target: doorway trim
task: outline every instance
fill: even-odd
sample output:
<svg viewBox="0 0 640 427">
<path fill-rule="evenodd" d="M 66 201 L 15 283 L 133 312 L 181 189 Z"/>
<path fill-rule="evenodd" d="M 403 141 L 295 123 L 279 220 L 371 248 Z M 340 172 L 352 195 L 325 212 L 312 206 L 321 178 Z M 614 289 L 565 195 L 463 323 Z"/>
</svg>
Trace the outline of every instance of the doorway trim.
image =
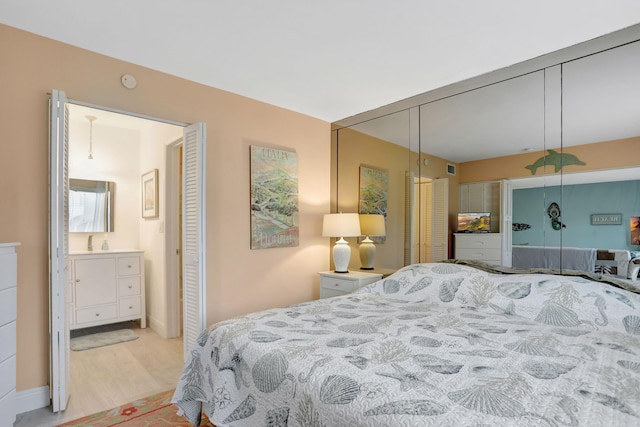
<svg viewBox="0 0 640 427">
<path fill-rule="evenodd" d="M 49 232 L 49 239 L 62 234 L 56 241 L 62 241 L 63 243 L 50 244 L 49 264 L 60 265 L 55 274 L 51 273 L 52 278 L 49 283 L 50 305 L 49 321 L 51 326 L 50 331 L 50 376 L 49 393 L 53 403 L 54 412 L 65 411 L 68 398 L 68 390 L 70 383 L 68 363 L 61 363 L 59 355 L 68 356 L 70 350 L 69 343 L 68 325 L 67 321 L 61 322 L 68 316 L 65 298 L 65 291 L 69 277 L 67 269 L 61 265 L 68 262 L 66 250 L 68 238 L 68 231 L 56 210 L 56 223 L 51 225 Z M 64 111 L 67 105 L 71 104 L 169 124 L 184 128 L 183 135 L 188 129 L 192 134 L 194 128 L 201 130 L 197 135 L 195 141 L 202 145 L 197 152 L 198 163 L 204 163 L 205 125 L 201 123 L 192 125 L 143 115 L 78 101 L 67 98 L 64 91 L 54 89 L 48 98 L 56 100 L 56 108 L 51 108 L 51 114 L 49 127 L 60 118 L 67 118 L 67 114 L 60 114 L 56 111 Z M 64 154 L 59 145 L 66 147 L 68 143 L 67 122 L 56 128 L 55 139 L 51 134 L 48 143 L 50 149 L 49 162 L 62 158 Z M 51 169 L 49 175 L 51 181 L 56 183 L 65 181 L 66 175 L 62 175 L 58 167 Z M 67 193 L 66 189 L 51 195 L 50 206 L 54 203 L 61 204 Z M 204 300 L 197 307 L 197 318 L 205 318 Z M 204 255 L 204 240 L 200 239 L 198 243 L 194 248 L 198 253 Z M 205 206 L 205 192 L 197 192 L 197 200 L 200 205 Z M 204 280 L 198 282 L 196 288 L 204 294 Z M 206 265 L 204 261 L 200 267 L 203 271 L 200 277 L 205 277 Z M 64 345 L 62 349 L 55 347 L 54 342 L 58 342 Z M 204 175 L 199 171 L 197 176 L 204 180 Z M 60 139 L 65 144 L 57 144 Z M 204 181 L 200 185 L 204 189 Z M 55 311 L 50 308 L 55 307 Z"/>
</svg>

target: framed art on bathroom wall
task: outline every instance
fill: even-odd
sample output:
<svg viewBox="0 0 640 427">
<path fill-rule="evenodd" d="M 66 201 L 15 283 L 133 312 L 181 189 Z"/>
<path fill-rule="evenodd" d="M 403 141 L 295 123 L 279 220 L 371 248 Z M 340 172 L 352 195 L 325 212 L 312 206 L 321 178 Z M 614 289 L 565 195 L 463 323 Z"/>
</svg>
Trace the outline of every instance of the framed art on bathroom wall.
<svg viewBox="0 0 640 427">
<path fill-rule="evenodd" d="M 142 175 L 141 179 L 142 199 L 142 218 L 155 218 L 159 216 L 158 195 L 158 169 L 154 169 Z"/>
</svg>

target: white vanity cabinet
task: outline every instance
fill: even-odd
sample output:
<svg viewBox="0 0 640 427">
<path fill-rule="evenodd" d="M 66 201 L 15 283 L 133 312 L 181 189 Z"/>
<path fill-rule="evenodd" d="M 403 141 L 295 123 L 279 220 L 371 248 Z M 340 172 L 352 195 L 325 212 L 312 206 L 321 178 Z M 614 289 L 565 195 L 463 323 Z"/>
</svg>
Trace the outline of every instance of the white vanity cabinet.
<svg viewBox="0 0 640 427">
<path fill-rule="evenodd" d="M 18 243 L 0 243 L 0 364 L 0 426 L 12 426 L 16 418 L 16 328 L 17 306 L 17 255 L 15 249 Z"/>
<path fill-rule="evenodd" d="M 88 252 L 69 255 L 70 264 L 69 273 L 71 289 L 70 300 L 70 329 L 75 329 L 130 320 L 140 319 L 141 327 L 146 327 L 145 300 L 144 253 L 140 251 L 111 251 L 107 252 Z"/>
</svg>

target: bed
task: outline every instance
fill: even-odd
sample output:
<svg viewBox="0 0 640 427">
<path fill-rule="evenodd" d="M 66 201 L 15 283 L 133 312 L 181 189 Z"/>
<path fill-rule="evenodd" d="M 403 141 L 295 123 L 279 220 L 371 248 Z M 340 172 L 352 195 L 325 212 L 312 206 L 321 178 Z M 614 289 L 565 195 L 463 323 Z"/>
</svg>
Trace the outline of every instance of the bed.
<svg viewBox="0 0 640 427">
<path fill-rule="evenodd" d="M 493 426 L 611 426 L 640 425 L 640 300 L 635 283 L 587 274 L 559 275 L 547 270 L 526 273 L 474 263 L 413 264 L 354 293 L 255 313 L 214 324 L 201 334 L 189 356 L 172 401 L 192 424 L 197 425 L 203 411 L 216 426 Z"/>
</svg>

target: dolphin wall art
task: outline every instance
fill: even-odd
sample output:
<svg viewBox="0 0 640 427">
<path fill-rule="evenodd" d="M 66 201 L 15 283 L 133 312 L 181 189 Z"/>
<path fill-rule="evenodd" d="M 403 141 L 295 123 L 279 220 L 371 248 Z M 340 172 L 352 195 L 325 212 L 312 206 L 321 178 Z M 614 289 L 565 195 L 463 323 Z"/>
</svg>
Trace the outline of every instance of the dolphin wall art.
<svg viewBox="0 0 640 427">
<path fill-rule="evenodd" d="M 578 159 L 575 155 L 564 153 L 558 153 L 557 151 L 549 149 L 548 154 L 542 157 L 535 162 L 531 165 L 525 167 L 530 170 L 532 175 L 536 174 L 538 168 L 548 165 L 553 165 L 556 173 L 560 171 L 564 166 L 569 165 L 587 165 Z"/>
</svg>

